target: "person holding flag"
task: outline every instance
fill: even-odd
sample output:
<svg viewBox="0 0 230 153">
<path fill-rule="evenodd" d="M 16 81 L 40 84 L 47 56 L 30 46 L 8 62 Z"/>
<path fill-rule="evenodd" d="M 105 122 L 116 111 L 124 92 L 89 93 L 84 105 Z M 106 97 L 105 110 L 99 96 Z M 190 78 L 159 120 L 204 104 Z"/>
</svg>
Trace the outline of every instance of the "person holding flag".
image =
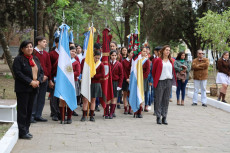
<svg viewBox="0 0 230 153">
<path fill-rule="evenodd" d="M 137 28 L 135 34 L 133 34 L 133 43 L 134 41 L 133 47 L 134 55 L 132 61 L 131 71 L 130 78 L 129 89 L 130 91 L 129 102 L 134 112 L 135 112 L 134 117 L 141 118 L 142 118 L 141 112 L 142 110 L 142 104 L 140 104 L 144 102 L 144 89 L 143 66 L 142 66 L 145 61 L 145 60 L 142 56 L 140 46 L 138 35 L 138 31 Z"/>
<path fill-rule="evenodd" d="M 95 121 L 94 116 L 93 118 L 95 107 L 95 103 L 96 97 L 93 97 L 96 95 L 92 95 L 92 90 L 94 87 L 95 86 L 90 83 L 92 82 L 91 80 L 94 76 L 96 73 L 96 66 L 93 49 L 93 36 L 95 31 L 96 33 L 96 29 L 92 26 L 86 34 L 90 34 L 89 35 L 85 35 L 88 40 L 84 42 L 84 47 L 85 46 L 87 46 L 87 50 L 85 52 L 85 59 L 81 62 L 85 62 L 80 64 L 83 65 L 82 76 L 81 89 L 81 93 L 83 97 L 83 115 L 81 119 L 83 122 L 87 119 L 85 117 L 86 115 L 88 109 L 89 111 L 89 102 L 91 103 L 90 114 L 90 121 Z M 98 89 L 98 85 L 95 89 L 96 90 Z M 85 43 L 88 41 L 88 44 Z M 99 93 L 98 95 L 100 95 Z"/>
<path fill-rule="evenodd" d="M 69 38 L 68 34 L 69 26 L 65 24 L 62 24 L 60 27 L 61 30 L 59 42 L 59 54 L 57 70 L 56 82 L 55 87 L 54 96 L 60 99 L 62 106 L 62 112 L 61 110 L 62 115 L 62 119 L 61 123 L 64 123 L 64 110 L 65 102 L 72 111 L 77 108 L 77 103 L 75 87 L 74 75 L 71 58 L 69 46 Z"/>
<path fill-rule="evenodd" d="M 101 61 L 104 65 L 105 72 L 105 76 L 102 80 L 101 78 L 102 92 L 102 98 L 100 98 L 100 101 L 101 105 L 104 109 L 104 114 L 105 118 L 109 118 L 109 110 L 110 104 L 108 104 L 108 100 L 109 102 L 112 98 L 113 100 L 113 92 L 112 77 L 111 68 L 109 64 L 110 45 L 110 44 L 112 37 L 113 36 L 109 35 L 110 29 L 106 28 L 103 31 L 103 38 L 102 55 Z"/>
<path fill-rule="evenodd" d="M 91 121 L 95 122 L 94 115 L 95 106 L 95 102 L 97 97 L 102 97 L 102 90 L 100 80 L 104 78 L 105 71 L 104 68 L 104 64 L 100 61 L 101 53 L 98 51 L 94 51 L 94 60 L 96 68 L 96 73 L 91 80 L 91 95 L 90 112 L 90 121 Z M 86 119 L 87 110 L 88 104 L 88 100 L 85 98 L 83 102 L 83 116 L 82 116 L 81 120 L 83 123 Z"/>
</svg>

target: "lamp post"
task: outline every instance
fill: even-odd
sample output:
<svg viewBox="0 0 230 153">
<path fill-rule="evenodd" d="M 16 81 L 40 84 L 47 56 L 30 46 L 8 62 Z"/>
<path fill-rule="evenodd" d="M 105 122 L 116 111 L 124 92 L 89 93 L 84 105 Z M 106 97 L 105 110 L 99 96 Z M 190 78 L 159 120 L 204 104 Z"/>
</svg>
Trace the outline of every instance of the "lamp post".
<svg viewBox="0 0 230 153">
<path fill-rule="evenodd" d="M 138 24 L 138 30 L 140 34 L 140 23 L 141 11 L 140 11 L 142 7 L 143 9 L 143 2 L 142 1 L 138 1 L 137 3 L 138 9 L 139 7 L 139 11 Z"/>
</svg>

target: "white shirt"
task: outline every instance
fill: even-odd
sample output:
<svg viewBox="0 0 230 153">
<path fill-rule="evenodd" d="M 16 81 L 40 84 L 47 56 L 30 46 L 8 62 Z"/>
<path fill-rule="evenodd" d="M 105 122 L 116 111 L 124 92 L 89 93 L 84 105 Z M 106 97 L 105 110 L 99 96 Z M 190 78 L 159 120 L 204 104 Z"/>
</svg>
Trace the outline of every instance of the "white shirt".
<svg viewBox="0 0 230 153">
<path fill-rule="evenodd" d="M 169 60 L 166 62 L 162 61 L 163 66 L 161 75 L 159 80 L 173 79 L 171 78 L 173 78 L 172 71 L 172 65 L 170 61 Z"/>
<path fill-rule="evenodd" d="M 37 47 L 37 46 L 34 48 L 38 53 L 43 54 L 43 50 L 39 50 Z"/>
<path fill-rule="evenodd" d="M 80 63 L 81 63 L 84 57 L 83 57 L 82 53 L 76 55 L 78 56 Z"/>
<path fill-rule="evenodd" d="M 116 62 L 116 60 L 112 61 L 111 59 L 110 62 L 110 63 L 114 65 Z"/>
</svg>

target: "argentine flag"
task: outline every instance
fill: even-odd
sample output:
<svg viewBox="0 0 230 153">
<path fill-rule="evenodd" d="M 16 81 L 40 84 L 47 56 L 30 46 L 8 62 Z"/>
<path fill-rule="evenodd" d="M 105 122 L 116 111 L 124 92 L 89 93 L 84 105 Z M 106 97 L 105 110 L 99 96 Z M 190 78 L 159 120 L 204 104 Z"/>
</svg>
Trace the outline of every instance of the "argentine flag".
<svg viewBox="0 0 230 153">
<path fill-rule="evenodd" d="M 56 80 L 54 96 L 59 98 L 65 100 L 65 101 L 71 110 L 73 110 L 77 108 L 77 103 L 75 87 L 74 76 L 71 59 L 69 47 L 69 36 L 68 34 L 69 26 L 65 24 L 62 24 L 60 27 L 61 31 L 59 41 L 59 52 L 60 50 L 58 61 L 57 73 Z"/>
<path fill-rule="evenodd" d="M 143 79 L 144 81 L 143 74 L 143 68 L 142 66 L 146 59 L 143 59 L 140 52 L 136 58 L 137 59 L 132 59 L 132 64 L 130 78 L 129 91 L 130 89 L 129 102 L 134 112 L 138 111 L 142 102 L 144 102 L 144 90 Z"/>
</svg>

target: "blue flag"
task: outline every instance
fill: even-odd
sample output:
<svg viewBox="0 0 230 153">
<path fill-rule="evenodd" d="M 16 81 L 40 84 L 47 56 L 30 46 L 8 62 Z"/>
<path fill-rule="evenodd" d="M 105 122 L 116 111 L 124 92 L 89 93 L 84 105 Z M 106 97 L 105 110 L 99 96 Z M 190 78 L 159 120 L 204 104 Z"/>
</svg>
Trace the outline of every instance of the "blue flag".
<svg viewBox="0 0 230 153">
<path fill-rule="evenodd" d="M 65 24 L 63 24 L 59 27 L 61 28 L 61 32 L 59 40 L 59 54 L 58 63 L 56 80 L 54 96 L 59 98 L 65 100 L 65 101 L 71 110 L 73 110 L 77 108 L 77 103 L 75 87 L 74 75 L 70 53 L 69 46 L 69 36 L 68 34 L 69 26 Z"/>
<path fill-rule="evenodd" d="M 85 38 L 84 41 L 83 48 L 84 54 L 84 58 L 86 55 L 86 53 L 88 45 L 90 33 L 90 31 L 89 31 L 85 33 L 84 34 Z"/>
<path fill-rule="evenodd" d="M 71 30 L 69 34 L 69 42 L 75 43 L 74 42 L 73 30 Z"/>
<path fill-rule="evenodd" d="M 55 47 L 55 38 L 56 38 L 60 36 L 60 32 L 61 31 L 57 30 L 56 31 L 54 34 L 54 38 L 53 47 Z"/>
</svg>

